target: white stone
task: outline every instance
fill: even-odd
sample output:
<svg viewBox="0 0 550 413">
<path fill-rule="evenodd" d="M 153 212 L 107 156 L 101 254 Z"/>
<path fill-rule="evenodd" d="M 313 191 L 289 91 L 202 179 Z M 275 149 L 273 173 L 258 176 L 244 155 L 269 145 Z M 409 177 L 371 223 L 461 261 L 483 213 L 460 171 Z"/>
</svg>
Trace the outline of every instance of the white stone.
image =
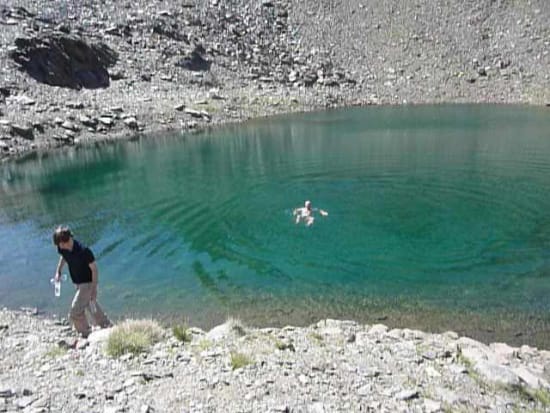
<svg viewBox="0 0 550 413">
<path fill-rule="evenodd" d="M 425 371 L 428 376 L 434 378 L 441 377 L 441 373 L 431 366 L 428 366 Z"/>
<path fill-rule="evenodd" d="M 510 346 L 504 343 L 492 343 L 489 347 L 493 350 L 496 355 L 505 359 L 511 359 L 515 357 L 517 357 L 518 351 L 518 349 Z"/>
<path fill-rule="evenodd" d="M 369 329 L 368 333 L 370 334 L 377 335 L 381 335 L 385 334 L 388 330 L 388 327 L 382 324 L 375 324 Z"/>
<path fill-rule="evenodd" d="M 520 380 L 517 374 L 516 374 L 510 369 L 504 366 L 486 361 L 480 361 L 475 364 L 474 369 L 478 373 L 487 380 L 494 383 L 498 383 L 506 385 L 515 386 L 520 385 Z"/>
<path fill-rule="evenodd" d="M 520 380 L 526 383 L 530 387 L 537 390 L 541 388 L 541 384 L 542 385 L 546 384 L 546 388 L 548 385 L 548 383 L 545 383 L 545 380 L 540 378 L 527 368 L 523 366 L 518 367 L 514 368 L 513 372 L 519 376 Z"/>
<path fill-rule="evenodd" d="M 434 413 L 442 411 L 442 407 L 441 402 L 436 401 L 429 399 L 425 399 L 424 402 L 424 411 L 427 413 Z"/>
</svg>

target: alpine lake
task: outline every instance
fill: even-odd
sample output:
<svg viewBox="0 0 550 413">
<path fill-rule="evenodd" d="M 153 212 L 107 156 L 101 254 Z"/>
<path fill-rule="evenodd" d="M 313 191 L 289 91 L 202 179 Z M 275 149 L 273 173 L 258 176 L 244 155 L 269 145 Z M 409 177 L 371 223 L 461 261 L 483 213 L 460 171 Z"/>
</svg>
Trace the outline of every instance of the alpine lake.
<svg viewBox="0 0 550 413">
<path fill-rule="evenodd" d="M 328 317 L 438 332 L 450 330 L 479 339 L 550 348 L 550 107 L 474 105 L 444 105 L 358 108 L 266 118 L 192 134 L 180 133 L 121 142 L 72 147 L 0 162 L 0 305 L 10 308 L 35 307 L 42 312 L 66 316 L 74 291 L 70 282 L 63 282 L 60 299 L 55 297 L 50 281 L 59 258 L 52 242 L 52 232 L 58 224 L 69 224 L 76 238 L 93 249 L 99 268 L 99 300 L 110 317 L 151 317 L 209 328 L 233 316 L 253 326 L 307 325 Z M 325 218 L 314 210 L 314 225 L 296 224 L 292 211 L 306 200 L 329 213 Z"/>
</svg>

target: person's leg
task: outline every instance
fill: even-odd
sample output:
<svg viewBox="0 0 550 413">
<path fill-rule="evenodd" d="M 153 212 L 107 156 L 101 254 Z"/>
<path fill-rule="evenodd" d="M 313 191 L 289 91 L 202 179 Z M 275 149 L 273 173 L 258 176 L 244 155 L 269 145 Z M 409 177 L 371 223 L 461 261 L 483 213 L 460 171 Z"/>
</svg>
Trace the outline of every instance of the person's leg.
<svg viewBox="0 0 550 413">
<path fill-rule="evenodd" d="M 101 326 L 99 327 L 106 328 L 112 326 L 112 323 L 107 316 L 106 316 L 98 302 L 96 301 L 93 306 L 92 304 L 90 307 L 90 312 L 92 316 L 93 320 L 95 324 Z"/>
<path fill-rule="evenodd" d="M 88 336 L 90 332 L 90 327 L 86 318 L 85 311 L 89 304 L 91 295 L 91 291 L 90 284 L 80 284 L 77 289 L 76 293 L 73 299 L 69 316 L 72 323 L 76 330 L 80 334 L 84 337 Z"/>
</svg>

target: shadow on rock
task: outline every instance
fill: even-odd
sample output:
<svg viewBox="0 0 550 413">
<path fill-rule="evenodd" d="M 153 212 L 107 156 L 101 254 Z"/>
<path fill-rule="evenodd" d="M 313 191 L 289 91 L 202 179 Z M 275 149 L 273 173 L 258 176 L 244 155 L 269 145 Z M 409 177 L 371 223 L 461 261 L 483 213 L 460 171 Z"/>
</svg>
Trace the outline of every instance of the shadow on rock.
<svg viewBox="0 0 550 413">
<path fill-rule="evenodd" d="M 118 54 L 103 43 L 89 44 L 79 36 L 60 34 L 55 34 L 45 37 L 18 38 L 14 41 L 17 49 L 11 52 L 10 57 L 22 67 L 28 74 L 39 82 L 51 85 L 76 89 L 87 88 L 91 89 L 108 87 L 110 83 L 107 68 L 117 63 Z"/>
</svg>

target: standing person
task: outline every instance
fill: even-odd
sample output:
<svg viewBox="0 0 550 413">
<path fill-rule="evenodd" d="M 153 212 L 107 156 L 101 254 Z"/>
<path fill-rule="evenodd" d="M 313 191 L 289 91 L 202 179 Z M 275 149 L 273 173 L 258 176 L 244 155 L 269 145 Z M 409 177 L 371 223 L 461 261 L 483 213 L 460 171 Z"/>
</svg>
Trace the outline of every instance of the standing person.
<svg viewBox="0 0 550 413">
<path fill-rule="evenodd" d="M 53 235 L 53 242 L 57 247 L 57 251 L 61 255 L 56 270 L 55 277 L 56 281 L 60 280 L 62 267 L 67 262 L 72 282 L 76 285 L 76 292 L 72 302 L 71 309 L 69 315 L 71 321 L 77 331 L 82 337 L 87 338 L 91 331 L 90 326 L 86 317 L 85 311 L 88 310 L 92 316 L 93 322 L 103 328 L 112 326 L 111 321 L 106 316 L 97 302 L 98 271 L 93 252 L 74 238 L 69 228 L 65 226 L 59 226 L 55 231 Z"/>
<path fill-rule="evenodd" d="M 313 212 L 318 210 L 322 216 L 328 216 L 328 212 L 324 210 L 316 208 L 312 208 L 311 202 L 308 200 L 306 200 L 304 206 L 299 208 L 294 209 L 293 214 L 296 218 L 296 225 L 303 219 L 308 227 L 313 224 L 314 220 Z"/>
</svg>

